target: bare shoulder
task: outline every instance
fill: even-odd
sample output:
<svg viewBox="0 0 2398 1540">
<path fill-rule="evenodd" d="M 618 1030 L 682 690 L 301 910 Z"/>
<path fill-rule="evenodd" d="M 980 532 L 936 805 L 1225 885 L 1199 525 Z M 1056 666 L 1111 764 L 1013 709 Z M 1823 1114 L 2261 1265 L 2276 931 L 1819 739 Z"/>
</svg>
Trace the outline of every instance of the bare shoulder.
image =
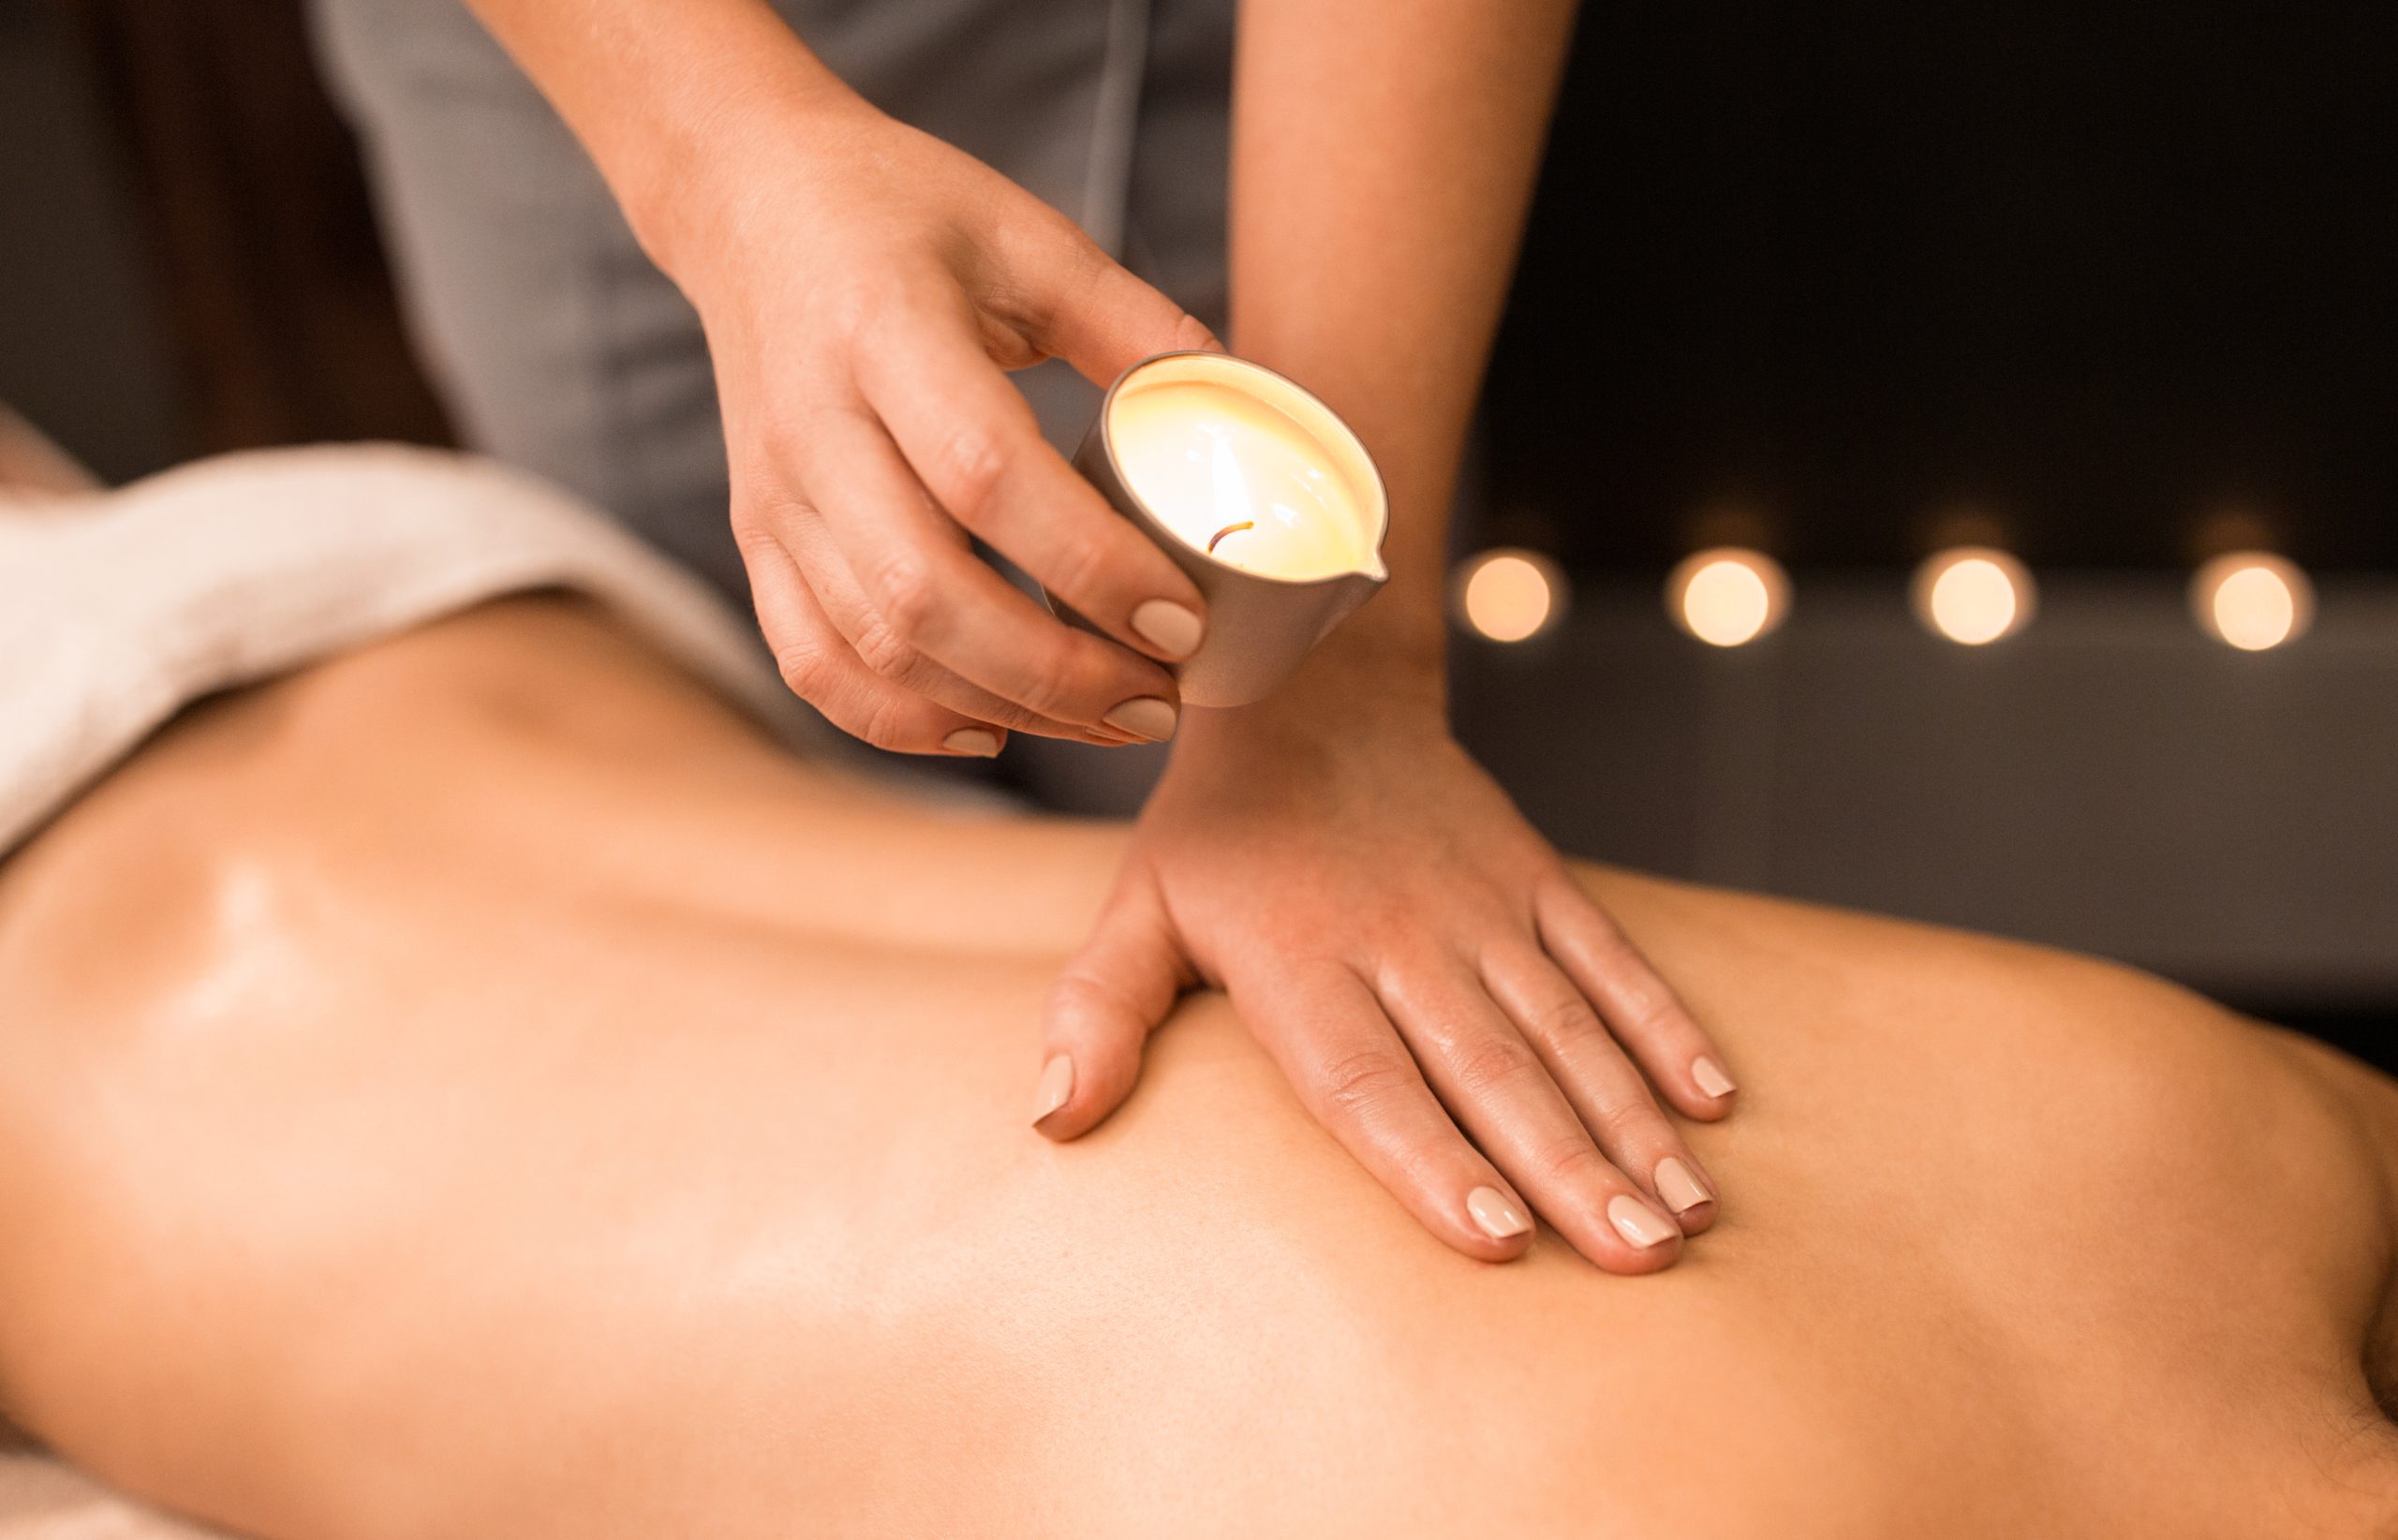
<svg viewBox="0 0 2398 1540">
<path fill-rule="evenodd" d="M 2244 1016 L 2166 979 L 2104 959 L 1976 933 L 1590 867 L 1588 882 L 1711 1028 L 1770 1064 L 1831 1063 L 1850 1086 L 1875 1084 L 2023 1134 L 2040 1129 L 2074 1149 L 2099 1132 L 2127 1161 L 2144 1151 L 2153 1158 L 2233 1160 L 2273 1152 L 2258 1170 L 2344 1171 L 2343 1195 L 2381 1201 L 2386 1148 L 2398 1138 L 2398 1088 L 2378 1074 L 2325 1047 Z"/>
<path fill-rule="evenodd" d="M 1705 1017 L 1711 1004 L 1732 1032 L 1751 1036 L 1770 1022 L 1775 1032 L 1873 1039 L 1876 1051 L 1917 1061 L 1940 1057 L 1981 1077 L 2041 1057 L 2072 1069 L 2074 1085 L 2023 1072 L 2063 1101 L 2101 1100 L 2124 1116 L 2153 1103 L 2171 1112 L 2211 1086 L 2234 1086 L 2245 1099 L 2269 1094 L 2322 1108 L 2353 1102 L 2359 1087 L 2390 1082 L 2342 1056 L 2242 1015 L 2169 980 L 2106 959 L 1971 931 L 1584 866 L 1584 881 Z"/>
<path fill-rule="evenodd" d="M 2101 959 L 1945 928 L 1589 867 L 1584 879 L 1721 1041 L 1742 1086 L 1742 1104 L 1707 1157 L 1728 1188 L 1725 1231 L 1781 1194 L 1744 1195 L 1740 1155 L 1814 1205 L 1807 1220 L 1868 1240 L 1878 1267 L 1908 1269 L 1956 1315 L 2001 1318 L 2027 1359 L 2056 1358 L 2050 1381 L 2083 1379 L 2094 1404 L 2131 1384 L 2183 1408 L 2194 1449 L 2222 1431 L 2196 1425 L 2196 1409 L 2237 1403 L 2251 1419 L 2220 1458 L 2285 1442 L 2290 1469 L 2339 1476 L 2308 1501 L 2355 1502 L 2383 1526 L 2319 1533 L 2390 1533 L 2398 1505 L 2398 1309 L 2391 1305 L 2398 1092 L 2388 1078 L 2324 1046 L 2240 1015 L 2169 981 Z"/>
</svg>

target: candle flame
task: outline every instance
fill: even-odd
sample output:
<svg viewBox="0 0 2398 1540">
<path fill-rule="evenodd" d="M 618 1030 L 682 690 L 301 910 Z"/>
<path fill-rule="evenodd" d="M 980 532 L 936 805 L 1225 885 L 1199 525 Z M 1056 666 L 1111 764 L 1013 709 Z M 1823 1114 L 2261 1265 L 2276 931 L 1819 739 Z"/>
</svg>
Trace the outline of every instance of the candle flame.
<svg viewBox="0 0 2398 1540">
<path fill-rule="evenodd" d="M 1126 486 L 1156 518 L 1192 549 L 1242 570 L 1287 581 L 1312 582 L 1353 571 L 1379 572 L 1373 546 L 1381 511 L 1360 500 L 1369 491 L 1351 480 L 1352 469 L 1313 430 L 1251 392 L 1206 380 L 1181 380 L 1122 392 L 1110 407 L 1109 441 Z M 1246 533 L 1246 539 L 1225 543 L 1234 533 Z"/>
<path fill-rule="evenodd" d="M 1258 500 L 1251 490 L 1239 451 L 1224 425 L 1211 423 L 1201 429 L 1211 441 L 1210 480 L 1220 526 L 1229 526 L 1248 516 L 1252 522 Z"/>
</svg>

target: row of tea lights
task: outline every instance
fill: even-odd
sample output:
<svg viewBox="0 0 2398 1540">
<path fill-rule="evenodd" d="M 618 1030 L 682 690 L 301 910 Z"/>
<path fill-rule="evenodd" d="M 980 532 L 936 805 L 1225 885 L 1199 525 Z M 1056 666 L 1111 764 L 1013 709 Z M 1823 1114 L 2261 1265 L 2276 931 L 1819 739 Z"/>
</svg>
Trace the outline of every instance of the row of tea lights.
<svg viewBox="0 0 2398 1540">
<path fill-rule="evenodd" d="M 1716 647 L 1738 647 L 1771 634 L 1790 609 L 1791 582 L 1783 565 L 1762 551 L 1727 545 L 1695 553 L 1674 568 L 1664 589 L 1667 614 L 1687 634 Z M 1996 547 L 1966 545 L 1937 552 L 1917 568 L 1910 586 L 1916 616 L 1935 635 L 1968 647 L 1993 644 L 2024 629 L 2036 609 L 2036 587 L 2030 570 L 2014 555 Z M 2237 649 L 2257 653 L 2281 645 L 2303 634 L 2314 612 L 2312 584 L 2297 566 L 2269 551 L 2240 551 L 2217 556 L 2196 570 L 2188 596 L 2194 618 L 2208 636 Z M 1455 590 L 1458 615 L 1468 629 L 1491 642 L 1521 642 L 1550 630 L 1563 616 L 1569 589 L 1556 563 L 1537 552 L 1503 547 L 1481 553 L 1461 566 Z"/>
<path fill-rule="evenodd" d="M 1276 371 L 1217 351 L 1160 353 L 1130 367 L 1111 387 L 1074 462 L 1107 499 L 1182 567 L 1211 606 L 1207 639 L 1177 669 L 1185 702 L 1232 706 L 1265 697 L 1320 639 L 1386 580 L 1381 551 L 1389 511 L 1382 480 L 1362 442 L 1326 404 Z M 2025 564 L 1998 545 L 1957 542 L 1932 555 L 1915 572 L 1910 590 L 1915 614 L 1933 634 L 1963 646 L 1985 646 L 2022 630 L 2036 609 L 2037 586 Z M 1717 647 L 1739 647 L 1773 633 L 1789 614 L 1792 585 L 1785 569 L 1761 549 L 1724 544 L 1688 555 L 1666 580 L 1667 614 L 1693 638 Z M 2244 652 L 2269 651 L 2303 634 L 2313 615 L 2312 584 L 2296 565 L 2266 549 L 2241 549 L 2205 562 L 2192 577 L 2188 601 L 2200 629 L 2219 642 Z M 1549 557 L 1527 549 L 1486 550 L 1458 570 L 1455 605 L 1464 627 L 1496 643 L 1522 642 L 1556 627 L 1570 595 L 1562 573 Z"/>
</svg>

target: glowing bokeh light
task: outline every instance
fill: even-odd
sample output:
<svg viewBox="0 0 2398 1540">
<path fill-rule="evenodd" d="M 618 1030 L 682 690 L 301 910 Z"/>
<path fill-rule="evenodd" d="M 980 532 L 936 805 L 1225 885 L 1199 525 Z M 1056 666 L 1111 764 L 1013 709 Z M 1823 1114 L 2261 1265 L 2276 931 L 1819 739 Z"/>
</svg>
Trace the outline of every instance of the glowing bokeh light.
<svg viewBox="0 0 2398 1540">
<path fill-rule="evenodd" d="M 2264 651 L 2289 642 L 2304 632 L 2313 616 L 2312 586 L 2302 571 L 2282 557 L 2264 552 L 2244 550 L 2219 556 L 2202 566 L 2192 580 L 2191 605 L 2201 628 L 2219 641 L 2243 651 Z"/>
<path fill-rule="evenodd" d="M 1935 555 L 1919 568 L 1912 586 L 1917 615 L 1937 634 L 1964 645 L 1984 645 L 2011 634 L 2029 623 L 2035 603 L 2035 590 L 2030 572 L 2010 554 L 1990 547 L 1957 547 Z"/>
<path fill-rule="evenodd" d="M 1724 547 L 1699 552 L 1684 559 L 1667 579 L 1666 604 L 1676 622 L 1699 641 L 1720 647 L 1739 646 L 1767 634 L 1780 624 L 1788 606 L 1789 582 L 1782 565 L 1761 552 L 1739 547 Z"/>
<path fill-rule="evenodd" d="M 1496 549 L 1480 554 L 1466 566 L 1458 588 L 1458 608 L 1467 626 L 1478 635 L 1497 643 L 1522 642 L 1553 628 L 1563 616 L 1567 585 L 1553 562 L 1536 553 L 1517 549 Z"/>
</svg>

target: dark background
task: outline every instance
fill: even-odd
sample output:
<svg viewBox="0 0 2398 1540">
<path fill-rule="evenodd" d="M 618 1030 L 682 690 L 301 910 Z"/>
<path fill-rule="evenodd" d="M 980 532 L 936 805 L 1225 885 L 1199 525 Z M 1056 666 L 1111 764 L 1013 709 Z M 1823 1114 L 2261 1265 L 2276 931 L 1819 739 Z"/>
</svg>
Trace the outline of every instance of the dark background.
<svg viewBox="0 0 2398 1540">
<path fill-rule="evenodd" d="M 1487 405 L 1484 507 L 1463 536 L 1548 549 L 1572 573 L 1573 615 L 1557 634 L 1516 647 L 1458 642 L 1459 731 L 1566 849 L 1676 874 L 1979 926 L 2123 957 L 2398 1063 L 2398 27 L 2383 4 L 1718 2 L 1588 7 Z M 408 358 L 352 146 L 316 84 L 289 0 L 0 0 L 0 392 L 115 480 L 215 449 L 319 438 L 447 437 L 440 410 Z M 1908 567 L 1964 522 L 2017 549 L 2040 577 L 2041 614 L 2020 637 L 1971 651 L 1926 636 L 1902 602 Z M 2316 575 L 2323 601 L 2314 633 L 2272 654 L 2239 656 L 2198 634 L 2181 595 L 2192 560 L 2234 540 L 2276 545 Z M 1719 654 L 1671 629 L 1657 593 L 1670 562 L 1727 534 L 1775 551 L 1798 578 L 1791 623 L 1756 645 Z"/>
<path fill-rule="evenodd" d="M 2186 559 L 2198 515 L 2224 506 L 2248 507 L 2309 568 L 2398 567 L 2398 14 L 2386 5 L 2173 0 L 1722 3 L 1588 7 L 1491 393 L 1490 432 L 1502 503 L 1540 518 L 1574 566 L 1665 565 L 1687 550 L 1691 512 L 1724 498 L 1761 503 L 1791 564 L 1887 565 L 1928 548 L 1938 511 L 1963 502 L 2002 520 L 2020 555 L 2037 565 L 2172 566 Z"/>
</svg>

